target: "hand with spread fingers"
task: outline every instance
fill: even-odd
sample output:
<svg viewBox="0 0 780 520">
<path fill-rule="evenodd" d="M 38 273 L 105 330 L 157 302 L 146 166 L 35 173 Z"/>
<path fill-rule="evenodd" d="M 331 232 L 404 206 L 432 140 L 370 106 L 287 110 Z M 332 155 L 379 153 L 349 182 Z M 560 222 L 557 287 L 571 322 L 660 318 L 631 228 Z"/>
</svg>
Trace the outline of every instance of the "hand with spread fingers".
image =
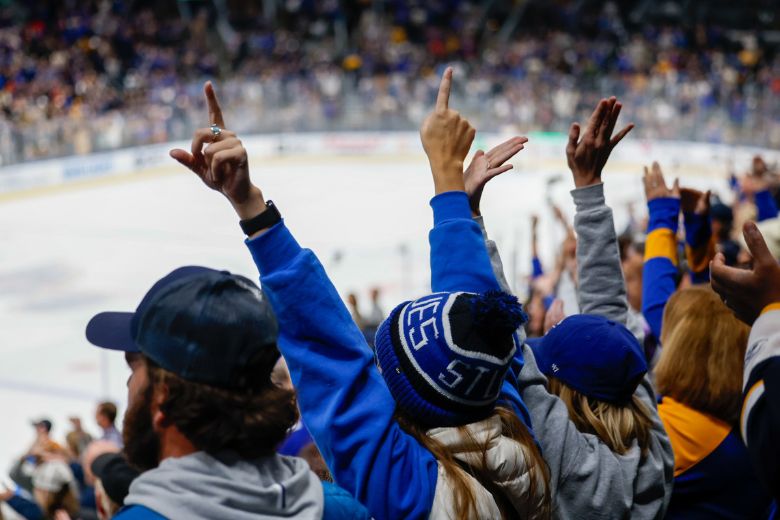
<svg viewBox="0 0 780 520">
<path fill-rule="evenodd" d="M 749 325 L 753 324 L 765 307 L 774 303 L 780 303 L 780 265 L 769 249 L 763 237 L 754 222 L 746 222 L 742 232 L 753 259 L 753 270 L 740 269 L 726 266 L 724 257 L 722 253 L 717 254 L 710 265 L 712 288 L 720 295 L 724 302 L 735 314 L 738 318 Z"/>
<path fill-rule="evenodd" d="M 667 187 L 664 177 L 659 164 L 653 161 L 651 168 L 644 167 L 644 173 L 643 180 L 646 198 L 648 202 L 655 199 L 662 198 L 681 198 L 681 191 L 679 185 L 679 179 L 675 179 L 672 188 Z"/>
<path fill-rule="evenodd" d="M 471 162 L 463 174 L 465 190 L 469 198 L 470 205 L 474 216 L 480 216 L 480 203 L 483 190 L 488 181 L 501 174 L 512 169 L 514 165 L 505 163 L 524 148 L 524 144 L 529 140 L 525 137 L 519 136 L 510 139 L 485 152 L 480 149 L 476 152 Z"/>
<path fill-rule="evenodd" d="M 266 207 L 262 193 L 250 180 L 247 156 L 247 152 L 235 133 L 226 129 L 221 109 L 211 82 L 206 82 L 204 89 L 209 115 L 210 127 L 197 129 L 194 134 L 190 151 L 175 149 L 170 151 L 170 156 L 195 173 L 208 187 L 225 195 L 231 203 L 241 219 L 249 219 L 263 212 Z"/>
<path fill-rule="evenodd" d="M 614 97 L 600 101 L 591 116 L 583 132 L 578 122 L 573 123 L 570 128 L 568 144 L 566 150 L 568 165 L 573 175 L 575 187 L 579 188 L 601 183 L 601 173 L 613 149 L 634 127 L 632 122 L 612 137 L 622 106 Z"/>
<path fill-rule="evenodd" d="M 440 85 L 434 111 L 430 113 L 422 123 L 420 131 L 422 144 L 428 158 L 433 176 L 436 194 L 448 191 L 465 191 L 463 164 L 476 134 L 475 129 L 456 111 L 448 107 L 452 81 L 452 68 L 448 67 L 444 72 Z"/>
</svg>

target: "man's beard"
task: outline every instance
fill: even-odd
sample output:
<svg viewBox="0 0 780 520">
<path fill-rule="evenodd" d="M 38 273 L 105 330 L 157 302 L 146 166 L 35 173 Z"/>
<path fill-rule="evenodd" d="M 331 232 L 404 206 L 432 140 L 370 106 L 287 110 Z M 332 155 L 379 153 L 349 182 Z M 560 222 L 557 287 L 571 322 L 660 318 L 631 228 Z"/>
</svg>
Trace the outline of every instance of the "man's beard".
<svg viewBox="0 0 780 520">
<path fill-rule="evenodd" d="M 159 463 L 160 443 L 159 438 L 153 428 L 150 405 L 153 397 L 153 386 L 150 382 L 142 394 L 125 413 L 123 428 L 124 451 L 129 463 L 141 471 L 145 471 L 155 468 Z"/>
</svg>

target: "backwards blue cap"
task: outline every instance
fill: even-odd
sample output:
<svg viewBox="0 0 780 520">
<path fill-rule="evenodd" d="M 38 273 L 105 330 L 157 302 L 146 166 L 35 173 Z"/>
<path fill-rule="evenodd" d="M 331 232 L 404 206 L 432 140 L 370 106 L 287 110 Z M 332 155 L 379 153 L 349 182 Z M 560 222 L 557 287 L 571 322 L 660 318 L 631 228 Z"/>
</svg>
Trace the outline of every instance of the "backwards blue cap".
<svg viewBox="0 0 780 520">
<path fill-rule="evenodd" d="M 541 372 L 547 376 L 556 378 L 568 386 L 589 397 L 616 404 L 623 404 L 631 397 L 640 381 L 647 371 L 647 365 L 642 347 L 632 333 L 623 325 L 598 316 L 588 315 L 573 315 L 561 321 L 537 342 L 529 343 Z"/>
</svg>

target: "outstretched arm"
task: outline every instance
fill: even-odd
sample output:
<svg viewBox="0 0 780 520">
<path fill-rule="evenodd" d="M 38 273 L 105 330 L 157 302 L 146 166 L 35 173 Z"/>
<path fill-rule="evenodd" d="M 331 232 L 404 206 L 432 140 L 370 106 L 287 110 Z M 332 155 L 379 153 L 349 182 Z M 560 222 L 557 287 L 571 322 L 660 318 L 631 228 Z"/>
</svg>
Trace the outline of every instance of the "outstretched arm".
<svg viewBox="0 0 780 520">
<path fill-rule="evenodd" d="M 646 197 L 648 201 L 649 220 L 645 251 L 645 260 L 643 268 L 643 285 L 642 312 L 656 338 L 661 339 L 661 332 L 663 311 L 666 303 L 676 289 L 677 265 L 677 241 L 678 219 L 680 208 L 680 191 L 677 179 L 671 189 L 667 187 L 659 165 L 655 161 L 650 169 L 645 168 L 644 182 Z"/>
<path fill-rule="evenodd" d="M 605 203 L 601 174 L 611 151 L 634 126 L 629 125 L 612 137 L 622 105 L 614 97 L 600 101 L 583 132 L 576 122 L 571 126 L 566 154 L 576 189 L 571 192 L 576 206 L 575 229 L 578 237 L 576 254 L 579 285 L 578 294 L 581 313 L 599 315 L 620 323 L 626 324 L 628 309 L 626 293 L 612 211 Z"/>
<path fill-rule="evenodd" d="M 260 272 L 263 288 L 274 309 L 280 328 L 278 345 L 287 362 L 303 418 L 336 481 L 365 505 L 376 519 L 428 518 L 437 481 L 437 460 L 413 438 L 401 430 L 394 418 L 395 402 L 374 363 L 372 352 L 313 252 L 301 248 L 282 221 L 271 227 L 259 230 L 246 243 Z M 250 180 L 246 152 L 234 134 L 223 130 L 218 136 L 208 128 L 196 132 L 191 151 L 175 150 L 170 154 L 192 170 L 210 187 L 224 194 L 242 219 L 253 218 L 268 211 L 262 193 Z M 213 120 L 222 128 L 224 124 L 211 84 L 206 84 L 206 94 Z"/>
<path fill-rule="evenodd" d="M 488 172 L 487 157 L 483 154 L 478 154 L 473 165 L 464 175 L 463 162 L 475 135 L 474 129 L 455 111 L 449 108 L 448 103 L 452 72 L 448 67 L 443 76 L 435 109 L 425 120 L 421 129 L 421 139 L 430 163 L 436 194 L 431 201 L 434 217 L 434 226 L 429 235 L 431 250 L 431 283 L 433 292 L 447 292 L 462 291 L 480 293 L 501 288 L 493 272 L 480 228 L 471 216 L 479 212 L 479 195 L 486 180 L 480 184 L 479 179 Z M 528 412 L 515 386 L 516 375 L 510 370 L 502 387 L 502 402 L 512 407 L 530 429 L 530 420 Z M 466 189 L 478 192 L 476 205 L 473 197 L 469 200 Z M 520 353 L 518 364 L 522 367 L 522 357 Z"/>
</svg>

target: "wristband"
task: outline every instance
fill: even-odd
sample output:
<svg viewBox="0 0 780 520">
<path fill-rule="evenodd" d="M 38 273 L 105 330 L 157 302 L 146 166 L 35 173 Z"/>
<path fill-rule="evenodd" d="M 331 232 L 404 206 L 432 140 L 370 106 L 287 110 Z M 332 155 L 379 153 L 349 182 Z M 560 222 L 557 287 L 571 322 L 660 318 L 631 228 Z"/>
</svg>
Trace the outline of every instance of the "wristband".
<svg viewBox="0 0 780 520">
<path fill-rule="evenodd" d="M 266 210 L 252 218 L 240 221 L 239 224 L 243 232 L 248 236 L 250 236 L 257 232 L 271 227 L 282 220 L 281 214 L 273 202 L 269 199 L 266 203 Z"/>
</svg>

